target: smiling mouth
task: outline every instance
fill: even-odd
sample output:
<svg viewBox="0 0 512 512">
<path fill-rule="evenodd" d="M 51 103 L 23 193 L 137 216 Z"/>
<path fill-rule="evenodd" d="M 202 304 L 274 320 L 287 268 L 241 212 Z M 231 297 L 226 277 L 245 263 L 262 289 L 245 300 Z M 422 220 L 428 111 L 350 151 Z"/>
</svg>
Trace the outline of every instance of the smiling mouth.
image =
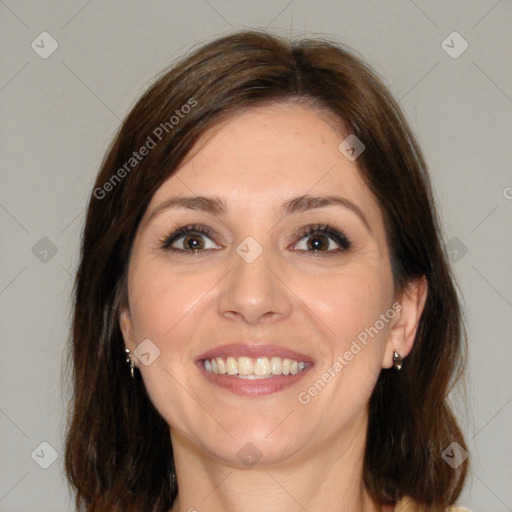
<svg viewBox="0 0 512 512">
<path fill-rule="evenodd" d="M 255 358 L 243 356 L 236 358 L 232 356 L 226 357 L 213 357 L 202 360 L 202 364 L 205 371 L 211 374 L 225 375 L 237 378 L 253 380 L 256 379 L 266 379 L 283 375 L 295 375 L 304 371 L 307 366 L 306 362 L 294 360 L 289 358 L 283 358 L 275 356 L 271 357 L 255 357 Z"/>
</svg>

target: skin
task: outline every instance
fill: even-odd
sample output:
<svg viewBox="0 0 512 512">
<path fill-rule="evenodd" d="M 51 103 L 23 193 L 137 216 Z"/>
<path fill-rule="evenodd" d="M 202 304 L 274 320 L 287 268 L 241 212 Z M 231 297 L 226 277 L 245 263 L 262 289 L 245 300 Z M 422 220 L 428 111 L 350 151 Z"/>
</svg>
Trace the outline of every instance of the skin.
<svg viewBox="0 0 512 512">
<path fill-rule="evenodd" d="M 182 166 L 157 191 L 148 206 L 133 244 L 128 277 L 129 306 L 120 315 L 126 347 L 133 351 L 146 338 L 159 348 L 161 354 L 148 366 L 136 361 L 152 402 L 170 426 L 180 491 L 171 512 L 198 511 L 359 511 L 394 510 L 373 503 L 363 485 L 362 474 L 369 399 L 381 369 L 393 366 L 393 349 L 405 356 L 410 352 L 427 292 L 425 278 L 412 283 L 408 290 L 398 296 L 394 289 L 382 215 L 378 204 L 360 176 L 356 161 L 351 162 L 337 149 L 344 137 L 339 127 L 324 114 L 299 104 L 283 103 L 254 108 L 221 122 L 201 140 Z M 310 355 L 315 364 L 310 373 L 289 389 L 263 397 L 242 397 L 208 383 L 195 364 L 196 357 L 211 347 L 250 339 L 272 343 Z M 298 402 L 297 394 L 308 389 L 349 347 L 358 334 L 374 324 L 397 300 L 403 307 L 306 406 Z M 348 207 L 330 206 L 280 216 L 279 207 L 289 198 L 305 194 L 325 196 L 337 193 L 360 207 L 372 231 Z M 206 250 L 199 254 L 169 252 L 160 245 L 176 228 L 193 223 L 205 224 L 214 230 L 214 237 L 198 236 Z M 156 208 L 169 198 L 177 196 L 217 196 L 227 202 L 227 213 L 221 216 L 189 209 L 164 209 L 152 216 Z M 345 234 L 353 244 L 346 252 L 334 252 L 340 246 L 329 237 L 320 237 L 323 252 L 312 255 L 311 238 L 294 237 L 294 230 L 313 224 L 328 224 Z M 249 235 L 263 248 L 263 253 L 250 265 L 239 256 L 235 248 Z M 236 455 L 247 442 L 253 443 L 262 455 L 258 463 L 248 470 Z M 173 246 L 186 250 L 182 237 Z"/>
</svg>

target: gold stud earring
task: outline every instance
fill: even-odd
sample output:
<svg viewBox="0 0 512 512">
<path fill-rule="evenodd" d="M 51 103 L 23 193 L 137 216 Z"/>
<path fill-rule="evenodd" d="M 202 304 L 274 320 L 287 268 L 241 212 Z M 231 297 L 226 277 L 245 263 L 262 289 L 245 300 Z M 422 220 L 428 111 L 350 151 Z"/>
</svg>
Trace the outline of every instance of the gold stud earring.
<svg viewBox="0 0 512 512">
<path fill-rule="evenodd" d="M 126 347 L 125 352 L 127 356 L 126 363 L 129 363 L 130 367 L 130 374 L 132 379 L 134 379 L 134 370 L 135 364 L 131 356 L 131 350 L 127 348 Z"/>
<path fill-rule="evenodd" d="M 400 353 L 395 350 L 393 353 L 393 366 L 396 370 L 400 370 L 402 367 L 404 358 L 400 355 Z"/>
</svg>

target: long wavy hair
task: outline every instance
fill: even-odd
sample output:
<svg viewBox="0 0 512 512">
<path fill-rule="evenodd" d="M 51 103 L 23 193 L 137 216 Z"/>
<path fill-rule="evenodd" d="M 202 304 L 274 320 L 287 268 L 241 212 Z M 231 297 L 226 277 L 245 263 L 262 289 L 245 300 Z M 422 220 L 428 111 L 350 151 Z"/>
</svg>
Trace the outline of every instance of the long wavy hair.
<svg viewBox="0 0 512 512">
<path fill-rule="evenodd" d="M 448 394 L 462 374 L 467 352 L 466 332 L 454 277 L 449 266 L 430 178 L 420 149 L 400 109 L 380 79 L 354 51 L 338 43 L 317 39 L 289 40 L 260 31 L 242 31 L 202 45 L 159 76 L 131 109 L 107 151 L 91 194 L 81 244 L 81 255 L 74 288 L 74 305 L 68 363 L 72 393 L 66 430 L 65 465 L 67 478 L 74 491 L 77 510 L 92 512 L 167 512 L 178 493 L 173 477 L 175 469 L 169 427 L 152 404 L 139 373 L 131 380 L 125 361 L 124 344 L 119 325 L 119 311 L 127 302 L 126 280 L 130 251 L 141 218 L 155 191 L 172 175 L 202 134 L 221 120 L 245 109 L 274 102 L 301 102 L 333 115 L 365 144 L 365 150 L 357 160 L 361 176 L 378 201 L 384 219 L 396 293 L 402 291 L 411 280 L 426 275 L 428 294 L 413 347 L 401 372 L 382 370 L 370 399 L 363 483 L 377 504 L 395 503 L 406 495 L 424 505 L 426 511 L 443 510 L 460 496 L 468 469 L 468 460 L 454 469 L 442 459 L 442 451 L 454 441 L 467 450 L 464 437 L 448 401 Z M 141 147 L 151 147 L 143 157 Z"/>
</svg>

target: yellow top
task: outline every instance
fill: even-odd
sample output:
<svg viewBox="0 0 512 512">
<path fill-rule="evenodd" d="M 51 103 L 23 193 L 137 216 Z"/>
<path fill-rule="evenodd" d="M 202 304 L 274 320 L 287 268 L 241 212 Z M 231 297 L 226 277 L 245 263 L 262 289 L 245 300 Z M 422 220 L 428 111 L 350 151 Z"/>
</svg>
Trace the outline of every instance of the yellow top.
<svg viewBox="0 0 512 512">
<path fill-rule="evenodd" d="M 424 512 L 424 509 L 419 506 L 409 497 L 404 497 L 395 507 L 394 512 Z M 468 509 L 463 507 L 458 506 L 454 506 L 447 509 L 447 512 L 472 512 Z"/>
</svg>

